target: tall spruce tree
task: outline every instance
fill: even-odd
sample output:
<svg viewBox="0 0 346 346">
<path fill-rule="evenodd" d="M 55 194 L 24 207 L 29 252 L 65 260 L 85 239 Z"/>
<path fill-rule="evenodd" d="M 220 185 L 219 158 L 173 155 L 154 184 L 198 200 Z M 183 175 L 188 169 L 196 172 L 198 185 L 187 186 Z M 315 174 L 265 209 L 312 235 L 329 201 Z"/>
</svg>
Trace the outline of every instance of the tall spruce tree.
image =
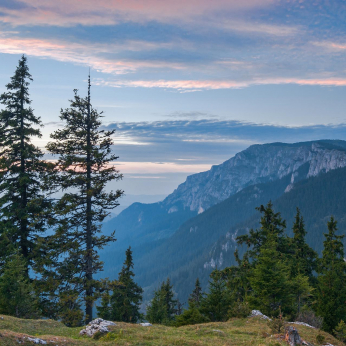
<svg viewBox="0 0 346 346">
<path fill-rule="evenodd" d="M 99 259 L 98 251 L 110 242 L 115 241 L 114 235 L 108 236 L 100 235 L 102 222 L 112 209 L 118 205 L 118 198 L 123 194 L 121 190 L 106 192 L 106 186 L 109 182 L 121 179 L 122 175 L 117 171 L 113 163 L 118 157 L 112 153 L 114 131 L 106 131 L 101 129 L 101 114 L 91 106 L 90 92 L 91 86 L 89 75 L 87 97 L 83 98 L 78 95 L 78 91 L 74 89 L 74 98 L 69 109 L 61 110 L 60 120 L 65 124 L 63 128 L 56 131 L 50 136 L 54 141 L 48 143 L 47 148 L 51 154 L 58 155 L 57 171 L 51 183 L 65 192 L 56 205 L 55 211 L 60 221 L 55 237 L 57 252 L 62 251 L 60 261 L 56 263 L 55 275 L 57 280 L 66 281 L 65 287 L 70 287 L 66 291 L 71 291 L 72 296 L 77 293 L 83 297 L 85 305 L 85 322 L 91 321 L 93 313 L 93 302 L 97 299 L 100 282 L 94 279 L 94 275 L 102 270 L 103 264 Z"/>
<path fill-rule="evenodd" d="M 124 264 L 120 273 L 119 272 L 118 280 L 112 283 L 112 293 L 110 296 L 109 291 L 104 292 L 103 302 L 108 301 L 108 310 L 103 303 L 100 309 L 98 307 L 99 316 L 105 319 L 110 319 L 114 321 L 120 321 L 132 323 L 136 323 L 141 318 L 140 309 L 140 304 L 142 300 L 143 289 L 139 285 L 134 282 L 133 262 L 131 246 L 126 250 L 126 258 Z"/>
<path fill-rule="evenodd" d="M 0 257 L 6 257 L 18 249 L 25 263 L 25 271 L 27 278 L 29 274 L 29 268 L 34 266 L 40 250 L 37 246 L 38 237 L 45 232 L 45 214 L 50 205 L 42 192 L 43 188 L 42 183 L 46 170 L 49 165 L 42 160 L 43 153 L 39 148 L 32 144 L 32 139 L 41 137 L 40 127 L 42 122 L 39 117 L 35 116 L 33 110 L 30 106 L 29 86 L 32 79 L 27 63 L 27 58 L 23 55 L 9 84 L 6 85 L 7 91 L 0 95 L 0 101 L 6 108 L 0 112 L 0 234 Z M 4 264 L 4 259 L 0 260 Z"/>
<path fill-rule="evenodd" d="M 316 312 L 323 317 L 323 329 L 328 332 L 332 332 L 339 322 L 346 319 L 346 264 L 344 258 L 344 247 L 342 241 L 345 235 L 336 235 L 337 229 L 337 222 L 332 216 L 328 224 L 328 233 L 325 234 L 325 237 L 323 253 L 319 270 L 317 293 Z"/>
</svg>

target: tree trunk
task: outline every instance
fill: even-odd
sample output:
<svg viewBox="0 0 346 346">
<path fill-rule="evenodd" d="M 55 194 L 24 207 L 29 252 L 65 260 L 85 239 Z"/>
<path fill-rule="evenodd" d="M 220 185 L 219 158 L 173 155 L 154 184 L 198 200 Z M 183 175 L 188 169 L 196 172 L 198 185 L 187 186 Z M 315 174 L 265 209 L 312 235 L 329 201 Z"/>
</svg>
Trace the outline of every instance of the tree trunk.
<svg viewBox="0 0 346 346">
<path fill-rule="evenodd" d="M 27 183 L 23 184 L 19 183 L 21 198 L 20 231 L 20 245 L 22 252 L 23 257 L 25 258 L 27 264 L 26 267 L 26 276 L 29 277 L 29 273 L 28 262 L 29 251 L 27 242 L 28 234 L 26 213 L 27 201 Z M 23 79 L 21 90 L 21 97 L 20 120 L 21 131 L 20 134 L 20 173 L 22 179 L 25 174 L 25 159 L 24 154 L 25 150 L 24 133 L 24 90 Z"/>
<path fill-rule="evenodd" d="M 285 334 L 285 339 L 288 343 L 291 346 L 302 345 L 302 340 L 298 332 L 294 327 L 290 326 L 289 325 L 286 329 Z"/>
<path fill-rule="evenodd" d="M 89 75 L 88 96 L 88 105 L 87 128 L 87 184 L 86 209 L 87 213 L 86 236 L 86 249 L 87 253 L 86 264 L 86 286 L 87 284 L 86 293 L 86 322 L 88 323 L 92 320 L 93 304 L 92 298 L 93 296 L 93 288 L 92 282 L 93 278 L 92 271 L 92 226 L 91 213 L 92 207 L 91 184 L 91 143 L 90 134 L 91 130 L 90 97 L 90 77 Z"/>
</svg>

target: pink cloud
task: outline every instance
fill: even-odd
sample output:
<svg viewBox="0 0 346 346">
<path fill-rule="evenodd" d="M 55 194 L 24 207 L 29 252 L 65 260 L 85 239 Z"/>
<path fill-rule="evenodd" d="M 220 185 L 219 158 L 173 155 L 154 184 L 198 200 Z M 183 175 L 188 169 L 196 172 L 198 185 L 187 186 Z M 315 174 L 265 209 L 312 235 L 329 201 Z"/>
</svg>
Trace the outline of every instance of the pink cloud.
<svg viewBox="0 0 346 346">
<path fill-rule="evenodd" d="M 89 66 L 101 72 L 113 74 L 124 74 L 134 72 L 140 69 L 161 69 L 159 68 L 181 70 L 187 68 L 181 63 L 174 63 L 162 61 L 142 61 L 120 60 L 114 60 L 103 58 L 92 53 L 94 52 L 97 54 L 121 51 L 125 49 L 129 50 L 148 49 L 154 49 L 155 45 L 150 43 L 130 41 L 120 45 L 100 44 L 90 44 L 86 45 L 74 43 L 68 43 L 60 41 L 33 39 L 9 38 L 0 36 L 0 52 L 10 54 L 24 54 L 41 58 L 50 58 L 59 61 L 72 63 L 82 65 Z"/>
<path fill-rule="evenodd" d="M 320 47 L 324 48 L 331 51 L 342 51 L 346 50 L 346 43 L 342 43 L 327 41 L 323 41 L 321 42 L 313 42 L 314 45 Z"/>
<path fill-rule="evenodd" d="M 111 81 L 97 80 L 93 83 L 100 86 L 119 87 L 131 87 L 154 88 L 176 89 L 182 92 L 189 91 L 211 90 L 226 89 L 236 89 L 259 85 L 292 84 L 310 86 L 346 86 L 346 79 L 339 78 L 317 79 L 284 78 L 271 79 L 263 78 L 264 79 L 259 79 L 247 81 L 229 81 L 207 80 L 181 80 L 169 81 L 165 80 L 149 81 Z"/>
<path fill-rule="evenodd" d="M 195 0 L 176 0 L 172 1 L 154 0 L 82 0 L 58 0 L 54 1 L 40 0 L 21 0 L 29 6 L 21 11 L 2 8 L 2 11 L 8 16 L 2 17 L 2 20 L 15 25 L 29 24 L 36 25 L 58 25 L 65 26 L 77 24 L 92 25 L 98 24 L 103 25 L 115 24 L 120 20 L 133 20 L 138 22 L 142 22 L 152 20 L 164 21 L 178 19 L 183 20 L 217 11 L 232 10 L 234 11 L 266 6 L 278 0 L 275 0 Z"/>
<path fill-rule="evenodd" d="M 118 161 L 120 162 L 115 162 L 115 166 L 120 169 L 122 173 L 127 174 L 151 174 L 174 173 L 193 173 L 210 170 L 211 166 L 210 164 L 181 164 L 170 162 L 157 163 L 153 162 L 122 162 Z"/>
</svg>

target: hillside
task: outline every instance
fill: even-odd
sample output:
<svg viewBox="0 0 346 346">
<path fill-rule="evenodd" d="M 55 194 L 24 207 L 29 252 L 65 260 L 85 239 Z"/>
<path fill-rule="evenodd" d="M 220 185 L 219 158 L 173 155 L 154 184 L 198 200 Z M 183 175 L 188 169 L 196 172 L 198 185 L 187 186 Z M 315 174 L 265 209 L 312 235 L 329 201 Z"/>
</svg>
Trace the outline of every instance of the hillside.
<svg viewBox="0 0 346 346">
<path fill-rule="evenodd" d="M 118 241 L 103 252 L 102 257 L 106 263 L 104 275 L 112 278 L 116 276 L 124 257 L 125 248 L 131 244 L 134 252 L 136 279 L 147 291 L 146 299 L 150 298 L 151 291 L 158 286 L 161 281 L 170 275 L 178 297 L 184 302 L 191 291 L 196 277 L 200 278 L 206 289 L 209 273 L 217 266 L 221 268 L 234 263 L 235 237 L 248 228 L 257 227 L 258 217 L 254 208 L 271 200 L 287 220 L 289 229 L 297 206 L 301 208 L 306 221 L 309 234 L 308 241 L 320 252 L 323 239 L 323 228 L 332 213 L 341 221 L 346 213 L 345 204 L 337 202 L 343 198 L 342 191 L 339 187 L 344 185 L 344 175 L 341 167 L 345 166 L 345 153 L 346 141 L 319 141 L 313 142 L 290 144 L 277 143 L 252 147 L 235 156 L 237 164 L 232 164 L 247 183 L 229 197 L 200 214 L 187 208 L 168 213 L 165 204 L 172 200 L 181 186 L 163 202 L 145 205 L 137 203 L 124 211 L 115 219 L 108 222 L 106 227 L 116 226 Z M 247 176 L 248 167 L 257 164 L 263 165 L 256 171 Z M 223 176 L 227 176 L 227 168 L 232 160 L 217 167 L 226 169 Z M 320 202 L 329 200 L 330 195 L 334 197 L 328 204 Z M 197 183 L 196 194 L 201 187 Z M 192 181 L 194 176 L 187 180 Z M 268 158 L 269 153 L 273 159 Z M 318 210 L 318 215 L 313 213 Z M 332 173 L 338 171 L 342 173 Z"/>
<path fill-rule="evenodd" d="M 145 246 L 134 247 L 134 254 L 136 278 L 141 285 L 146 288 L 147 294 L 146 298 L 150 300 L 151 291 L 158 286 L 161 281 L 170 276 L 178 296 L 183 302 L 192 290 L 195 279 L 199 277 L 205 289 L 210 272 L 216 267 L 221 268 L 234 264 L 235 237 L 251 228 L 258 227 L 259 215 L 254 208 L 272 199 L 275 209 L 282 213 L 283 218 L 287 220 L 287 230 L 289 235 L 296 211 L 296 206 L 300 208 L 305 219 L 308 243 L 321 253 L 324 238 L 323 234 L 326 230 L 326 224 L 331 215 L 335 216 L 339 223 L 339 228 L 343 233 L 346 228 L 346 175 L 346 168 L 337 169 L 315 177 L 299 180 L 299 176 L 304 177 L 308 166 L 301 167 L 296 176 L 296 183 L 292 185 L 290 191 L 285 192 L 291 181 L 290 175 L 269 183 L 250 186 L 184 223 L 169 239 L 154 242 Z M 111 273 L 107 266 L 106 273 Z"/>
<path fill-rule="evenodd" d="M 98 340 L 91 339 L 87 337 L 79 337 L 79 331 L 83 328 L 69 328 L 56 321 L 48 320 L 27 320 L 17 319 L 13 317 L 4 316 L 0 321 L 0 346 L 34 345 L 33 341 L 28 341 L 28 337 L 41 339 L 49 345 L 64 346 L 93 345 L 123 345 L 160 346 L 164 345 L 207 346 L 246 346 L 250 345 L 257 346 L 274 346 L 287 345 L 286 341 L 279 340 L 280 335 L 270 335 L 270 330 L 265 321 L 258 318 L 234 319 L 224 323 L 212 323 L 181 327 L 179 328 L 156 325 L 149 327 L 118 322 L 116 326 L 110 328 L 110 332 Z M 295 325 L 303 340 L 317 346 L 316 337 L 319 331 L 305 326 Z M 321 332 L 325 337 L 325 342 L 335 346 L 344 345 L 326 332 Z"/>
<path fill-rule="evenodd" d="M 308 165 L 305 175 L 306 179 L 337 168 L 346 167 L 346 141 L 324 140 L 291 144 L 275 143 L 260 145 L 253 145 L 221 164 L 213 167 L 208 171 L 192 175 L 171 194 L 161 202 L 149 204 L 135 203 L 123 211 L 117 216 L 104 224 L 103 231 L 108 234 L 116 230 L 118 242 L 117 247 L 120 249 L 170 237 L 184 222 L 208 209 L 249 186 L 278 180 L 292 173 L 292 183 L 297 179 L 297 172 L 303 165 Z"/>
</svg>

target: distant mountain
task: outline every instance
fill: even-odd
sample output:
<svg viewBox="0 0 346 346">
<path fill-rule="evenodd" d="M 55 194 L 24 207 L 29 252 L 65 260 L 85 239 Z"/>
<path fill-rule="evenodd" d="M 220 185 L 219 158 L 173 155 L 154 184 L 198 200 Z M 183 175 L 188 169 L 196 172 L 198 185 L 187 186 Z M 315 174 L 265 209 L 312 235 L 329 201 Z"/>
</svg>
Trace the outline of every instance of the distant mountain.
<svg viewBox="0 0 346 346">
<path fill-rule="evenodd" d="M 257 221 L 254 208 L 271 200 L 277 201 L 281 198 L 298 192 L 300 184 L 315 177 L 328 176 L 326 173 L 346 166 L 346 142 L 325 140 L 292 144 L 277 143 L 252 146 L 220 165 L 212 167 L 211 171 L 192 175 L 162 202 L 151 204 L 135 203 L 106 224 L 104 228 L 107 232 L 115 228 L 118 241 L 104 252 L 101 257 L 106 261 L 106 276 L 114 276 L 119 270 L 127 246 L 132 245 L 134 252 L 135 268 L 139 282 L 149 291 L 162 280 L 169 275 L 176 284 L 179 295 L 184 298 L 197 276 L 202 277 L 205 284 L 209 273 L 216 265 L 221 266 L 232 263 L 233 259 L 234 243 L 233 239 L 240 230 L 246 231 L 246 225 Z M 243 223 L 243 227 L 233 228 Z M 296 205 L 289 207 L 294 209 Z"/>
</svg>

